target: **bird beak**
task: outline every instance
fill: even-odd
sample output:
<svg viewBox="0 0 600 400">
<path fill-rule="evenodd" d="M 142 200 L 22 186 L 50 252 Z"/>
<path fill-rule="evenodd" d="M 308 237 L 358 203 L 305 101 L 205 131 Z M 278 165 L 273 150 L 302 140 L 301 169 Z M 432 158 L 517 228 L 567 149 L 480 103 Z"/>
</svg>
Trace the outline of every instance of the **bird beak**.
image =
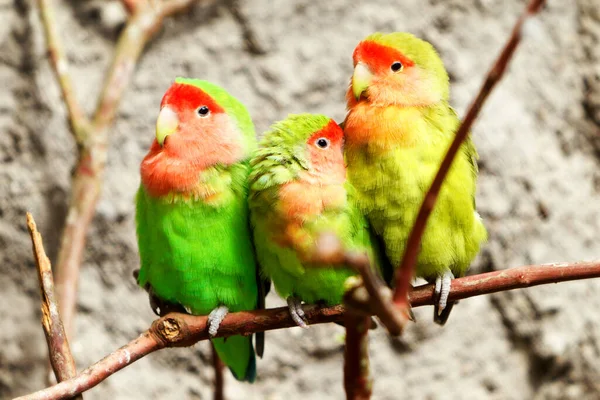
<svg viewBox="0 0 600 400">
<path fill-rule="evenodd" d="M 167 136 L 173 134 L 177 129 L 179 124 L 179 120 L 177 115 L 172 109 L 165 105 L 160 111 L 156 124 L 156 137 L 157 141 L 160 145 L 162 147 Z"/>
<path fill-rule="evenodd" d="M 360 62 L 356 64 L 352 78 L 352 89 L 354 97 L 358 101 L 363 93 L 365 92 L 371 83 L 373 78 L 373 73 L 367 65 Z"/>
</svg>

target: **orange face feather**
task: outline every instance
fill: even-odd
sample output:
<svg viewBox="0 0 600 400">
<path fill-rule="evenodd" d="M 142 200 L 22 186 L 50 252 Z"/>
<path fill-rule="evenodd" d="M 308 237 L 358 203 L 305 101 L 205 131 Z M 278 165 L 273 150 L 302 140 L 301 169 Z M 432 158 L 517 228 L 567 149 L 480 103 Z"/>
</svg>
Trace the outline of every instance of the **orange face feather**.
<svg viewBox="0 0 600 400">
<path fill-rule="evenodd" d="M 410 58 L 397 49 L 368 40 L 359 43 L 353 54 L 353 60 L 356 72 L 357 65 L 370 72 L 364 72 L 369 75 L 365 83 L 365 90 L 358 101 L 354 95 L 352 84 L 347 93 L 347 105 L 349 110 L 361 101 L 366 101 L 375 106 L 383 107 L 393 105 L 404 107 L 413 107 L 428 106 L 441 100 L 437 90 L 431 90 L 436 84 L 435 80 L 423 70 Z M 396 63 L 400 63 L 400 70 L 395 70 L 391 67 Z"/>
<path fill-rule="evenodd" d="M 307 174 L 317 177 L 318 183 L 323 184 L 342 184 L 345 180 L 345 168 L 342 149 L 343 143 L 343 132 L 339 126 L 332 119 L 326 126 L 311 136 L 307 142 L 307 147 L 311 168 Z M 327 147 L 323 148 L 321 145 L 327 142 Z"/>
<path fill-rule="evenodd" d="M 300 179 L 283 185 L 280 189 L 278 206 L 285 217 L 284 229 L 284 236 L 277 238 L 272 238 L 282 245 L 292 245 L 301 247 L 301 243 L 309 237 L 304 231 L 303 224 L 305 220 L 321 214 L 328 209 L 345 207 L 347 199 L 344 185 L 346 178 L 346 170 L 343 155 L 343 131 L 332 119 L 325 127 L 310 136 L 306 143 L 306 149 L 310 164 L 309 170 L 300 174 Z"/>
<path fill-rule="evenodd" d="M 331 207 L 340 207 L 344 205 L 346 200 L 346 193 L 343 185 L 346 179 L 346 172 L 342 150 L 343 142 L 343 130 L 332 120 L 326 126 L 312 135 L 306 143 L 310 166 L 309 170 L 300 174 L 300 179 L 282 186 L 279 193 L 280 205 L 284 209 L 290 220 L 300 220 L 308 216 L 322 213 L 324 209 Z"/>
<path fill-rule="evenodd" d="M 224 109 L 202 90 L 192 85 L 175 83 L 166 92 L 161 103 L 161 113 L 166 108 L 170 109 L 177 118 L 175 131 L 167 136 L 161 146 L 156 138 L 141 165 L 142 183 L 152 196 L 162 196 L 174 192 L 184 194 L 197 194 L 203 190 L 198 187 L 201 171 L 218 164 L 227 165 L 240 161 L 246 152 L 242 147 L 241 133 L 232 119 L 226 114 Z M 200 107 L 207 107 L 209 112 L 204 115 L 199 112 Z"/>
</svg>

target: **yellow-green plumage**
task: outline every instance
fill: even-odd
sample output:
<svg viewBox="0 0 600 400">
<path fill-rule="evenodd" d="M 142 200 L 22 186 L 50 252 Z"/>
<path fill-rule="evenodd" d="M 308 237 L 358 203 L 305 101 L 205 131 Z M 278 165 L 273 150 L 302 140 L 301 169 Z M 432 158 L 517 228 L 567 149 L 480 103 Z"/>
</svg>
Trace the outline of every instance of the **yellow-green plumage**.
<svg viewBox="0 0 600 400">
<path fill-rule="evenodd" d="M 306 259 L 320 235 L 326 233 L 334 233 L 347 249 L 365 251 L 373 258 L 374 253 L 367 222 L 354 203 L 354 190 L 346 182 L 342 151 L 342 131 L 331 119 L 320 115 L 290 115 L 286 120 L 274 124 L 264 136 L 255 155 L 251 161 L 250 190 L 249 200 L 257 257 L 263 274 L 272 280 L 279 295 L 285 298 L 294 297 L 309 303 L 322 302 L 329 304 L 340 304 L 343 295 L 345 279 L 356 273 L 352 270 L 335 266 L 319 265 L 306 266 Z M 320 137 L 329 140 L 329 147 L 324 150 L 317 148 L 314 141 Z M 329 151 L 332 157 L 318 158 Z"/>
<path fill-rule="evenodd" d="M 348 97 L 349 111 L 344 124 L 349 181 L 357 188 L 359 204 L 375 232 L 384 240 L 387 256 L 393 265 L 398 266 L 405 252 L 407 240 L 424 197 L 454 136 L 459 123 L 457 116 L 448 103 L 449 83 L 442 62 L 431 45 L 409 34 L 394 33 L 389 35 L 375 34 L 365 39 L 355 50 L 355 67 L 364 75 L 354 78 Z M 488 235 L 475 208 L 475 196 L 477 172 L 477 153 L 472 142 L 469 138 L 457 156 L 443 185 L 423 236 L 415 274 L 431 281 L 439 277 L 449 270 L 456 276 L 463 276 Z M 399 71 L 391 71 L 391 60 L 401 59 L 404 64 Z"/>
</svg>

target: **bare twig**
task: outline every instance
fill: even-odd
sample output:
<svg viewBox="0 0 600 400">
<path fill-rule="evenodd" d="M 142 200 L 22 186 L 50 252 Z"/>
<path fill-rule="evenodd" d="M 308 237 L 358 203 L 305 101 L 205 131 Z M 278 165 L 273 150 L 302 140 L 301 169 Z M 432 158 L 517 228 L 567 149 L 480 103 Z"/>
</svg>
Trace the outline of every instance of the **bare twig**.
<svg viewBox="0 0 600 400">
<path fill-rule="evenodd" d="M 428 218 L 432 211 L 445 178 L 460 147 L 468 136 L 470 129 L 486 99 L 502 77 L 521 39 L 521 33 L 523 25 L 527 19 L 535 15 L 544 4 L 546 0 L 531 0 L 525 11 L 518 20 L 507 43 L 487 76 L 485 81 L 457 131 L 454 139 L 425 197 L 406 245 L 406 250 L 400 266 L 396 273 L 396 288 L 394 294 L 394 303 L 402 310 L 407 310 L 410 306 L 408 302 L 408 296 L 421 243 L 421 239 L 426 227 Z"/>
<path fill-rule="evenodd" d="M 68 340 L 65 333 L 58 309 L 54 292 L 54 285 L 51 264 L 45 252 L 41 236 L 37 229 L 36 224 L 31 214 L 27 212 L 27 226 L 31 237 L 34 256 L 36 261 L 40 286 L 42 302 L 42 323 L 48 347 L 50 362 L 56 378 L 58 382 L 73 378 L 76 374 L 76 366 L 69 347 Z M 76 399 L 81 399 L 81 396 L 77 396 Z"/>
<path fill-rule="evenodd" d="M 346 328 L 346 333 L 344 357 L 344 386 L 347 400 L 367 400 L 371 398 L 372 390 L 372 379 L 370 375 L 370 370 L 368 348 L 368 335 L 371 319 L 369 316 L 361 316 L 351 312 L 347 312 L 344 319 L 344 323 Z"/>
<path fill-rule="evenodd" d="M 63 47 L 58 34 L 53 7 L 52 6 L 53 0 L 38 0 L 42 22 L 47 42 L 49 58 L 61 89 L 63 98 L 67 108 L 68 118 L 72 133 L 78 145 L 82 145 L 85 141 L 90 122 L 77 100 L 68 71 L 69 64 Z"/>
<path fill-rule="evenodd" d="M 224 377 L 223 370 L 224 366 L 223 363 L 219 357 L 217 352 L 213 344 L 211 342 L 212 359 L 213 367 L 215 375 L 214 382 L 214 400 L 224 400 Z"/>
<path fill-rule="evenodd" d="M 46 400 L 65 399 L 85 391 L 95 386 L 114 373 L 146 355 L 165 347 L 184 347 L 209 338 L 207 326 L 207 317 L 175 313 L 171 313 L 153 322 L 152 327 L 135 340 L 83 371 L 75 377 L 43 390 L 18 398 L 20 400 L 42 399 Z M 544 284 L 600 277 L 600 261 L 588 262 L 538 265 L 521 267 L 455 279 L 449 296 L 449 300 L 458 300 L 480 295 Z M 297 326 L 290 315 L 287 307 L 272 309 L 241 312 L 228 314 L 220 325 L 217 337 L 224 337 L 238 334 L 247 335 L 258 332 Z M 342 321 L 345 314 L 344 307 L 338 306 L 324 308 L 310 305 L 304 307 L 307 323 L 312 324 Z M 410 304 L 414 307 L 434 304 L 434 285 L 423 285 L 412 290 L 409 297 Z"/>
<path fill-rule="evenodd" d="M 113 61 L 103 87 L 95 114 L 92 122 L 86 117 L 76 100 L 70 79 L 67 73 L 67 63 L 65 54 L 59 38 L 51 0 L 39 0 L 42 21 L 45 28 L 52 65 L 57 75 L 68 110 L 71 128 L 78 144 L 79 152 L 78 162 L 72 181 L 72 189 L 66 222 L 61 240 L 56 271 L 56 286 L 61 314 L 67 334 L 71 333 L 77 294 L 77 287 L 80 267 L 88 229 L 100 194 L 105 166 L 108 131 L 115 118 L 120 100 L 130 80 L 136 64 L 146 44 L 161 26 L 164 19 L 193 5 L 199 0 L 174 0 L 155 2 L 144 0 L 123 0 L 124 4 L 131 14 L 130 18 L 118 41 Z"/>
</svg>

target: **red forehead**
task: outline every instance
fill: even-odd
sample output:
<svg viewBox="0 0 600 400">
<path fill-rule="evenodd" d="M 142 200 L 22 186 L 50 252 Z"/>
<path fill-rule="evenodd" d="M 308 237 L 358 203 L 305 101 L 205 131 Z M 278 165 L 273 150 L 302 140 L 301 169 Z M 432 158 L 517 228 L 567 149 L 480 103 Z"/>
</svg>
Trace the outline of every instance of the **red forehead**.
<svg viewBox="0 0 600 400">
<path fill-rule="evenodd" d="M 374 69 L 389 69 L 392 64 L 397 61 L 401 62 L 404 67 L 409 67 L 414 65 L 414 62 L 399 51 L 391 47 L 380 44 L 373 41 L 363 41 L 354 49 L 353 57 L 354 65 L 361 61 L 366 63 Z"/>
<path fill-rule="evenodd" d="M 325 127 L 320 130 L 316 132 L 309 138 L 308 143 L 310 144 L 314 143 L 317 139 L 325 137 L 325 138 L 329 139 L 332 144 L 336 144 L 342 141 L 343 135 L 343 131 L 334 120 L 330 119 L 329 123 Z"/>
<path fill-rule="evenodd" d="M 191 109 L 195 109 L 201 106 L 207 106 L 212 113 L 223 113 L 224 109 L 219 105 L 206 93 L 197 87 L 187 84 L 175 83 L 166 92 L 161 102 L 161 108 L 168 105 L 178 110 Z"/>
</svg>

